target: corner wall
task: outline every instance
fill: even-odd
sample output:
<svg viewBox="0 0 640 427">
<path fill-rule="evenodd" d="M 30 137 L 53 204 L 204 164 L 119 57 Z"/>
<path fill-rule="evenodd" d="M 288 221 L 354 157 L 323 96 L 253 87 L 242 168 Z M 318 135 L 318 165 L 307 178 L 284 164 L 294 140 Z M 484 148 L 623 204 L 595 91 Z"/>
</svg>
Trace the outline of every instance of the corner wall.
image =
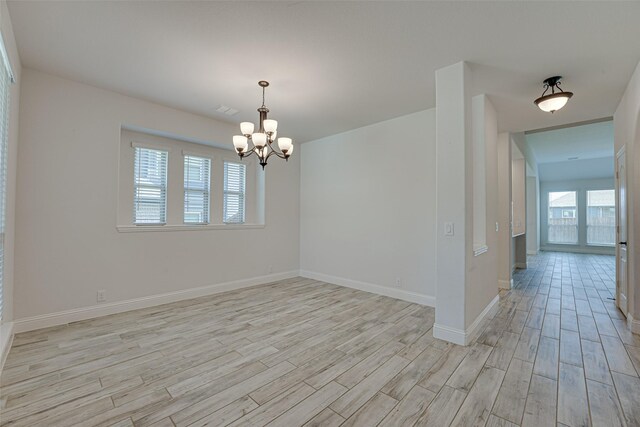
<svg viewBox="0 0 640 427">
<path fill-rule="evenodd" d="M 435 304 L 435 223 L 436 219 L 435 126 L 435 108 L 393 119 L 307 143 L 301 146 L 302 154 L 300 196 L 301 233 L 300 258 L 301 275 L 429 305 Z"/>
<path fill-rule="evenodd" d="M 236 131 L 236 125 L 188 113 L 25 68 L 23 72 L 20 118 L 20 148 L 18 164 L 15 283 L 15 318 L 27 323 L 25 329 L 92 313 L 105 314 L 111 310 L 169 301 L 173 298 L 193 297 L 207 291 L 263 282 L 297 274 L 299 262 L 299 160 L 295 153 L 288 163 L 276 160 L 269 163 L 266 174 L 266 223 L 265 227 L 241 229 L 121 233 L 117 231 L 118 168 L 121 126 L 150 129 L 199 141 L 207 141 L 231 147 L 231 137 Z M 106 289 L 109 304 L 96 304 L 97 289 Z M 212 209 L 221 209 L 221 200 L 212 200 Z"/>
</svg>

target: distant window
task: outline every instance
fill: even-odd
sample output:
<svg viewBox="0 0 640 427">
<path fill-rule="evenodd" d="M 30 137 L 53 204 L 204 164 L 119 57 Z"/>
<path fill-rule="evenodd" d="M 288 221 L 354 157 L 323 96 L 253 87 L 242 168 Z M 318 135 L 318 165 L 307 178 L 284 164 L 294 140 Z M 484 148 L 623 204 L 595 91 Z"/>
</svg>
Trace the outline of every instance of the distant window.
<svg viewBox="0 0 640 427">
<path fill-rule="evenodd" d="M 577 199 L 575 190 L 567 192 L 548 192 L 548 242 L 558 244 L 578 244 L 578 230 L 577 205 L 576 203 Z"/>
<path fill-rule="evenodd" d="M 184 223 L 191 224 L 207 224 L 210 220 L 210 181 L 211 159 L 207 158 L 190 155 L 184 155 Z"/>
<path fill-rule="evenodd" d="M 134 162 L 134 224 L 139 225 L 161 225 L 166 223 L 167 181 L 167 172 L 168 152 L 166 151 L 139 147 L 135 147 Z"/>
<path fill-rule="evenodd" d="M 611 246 L 615 245 L 615 192 L 612 188 L 611 190 L 597 190 L 587 191 L 587 216 L 586 220 L 587 230 L 587 245 L 598 245 Z"/>
<path fill-rule="evenodd" d="M 245 223 L 245 199 L 246 177 L 246 165 L 232 162 L 224 162 L 223 219 L 224 223 L 237 224 Z"/>
<path fill-rule="evenodd" d="M 2 318 L 3 304 L 4 262 L 5 256 L 4 252 L 5 230 L 6 192 L 7 164 L 7 155 L 10 97 L 10 88 L 12 81 L 12 77 L 9 70 L 10 66 L 7 62 L 5 55 L 0 55 L 2 65 L 0 65 L 0 321 Z M 4 47 L 0 42 L 0 49 L 4 52 Z"/>
</svg>

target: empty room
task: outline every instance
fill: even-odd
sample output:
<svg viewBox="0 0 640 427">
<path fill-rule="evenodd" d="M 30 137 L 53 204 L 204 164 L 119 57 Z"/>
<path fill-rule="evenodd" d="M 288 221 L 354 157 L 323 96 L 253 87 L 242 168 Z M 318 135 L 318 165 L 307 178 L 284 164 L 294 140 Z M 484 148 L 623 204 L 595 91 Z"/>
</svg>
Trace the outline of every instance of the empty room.
<svg viewBox="0 0 640 427">
<path fill-rule="evenodd" d="M 640 427 L 640 1 L 276 1 L 0 0 L 0 427 L 351 426 Z"/>
</svg>

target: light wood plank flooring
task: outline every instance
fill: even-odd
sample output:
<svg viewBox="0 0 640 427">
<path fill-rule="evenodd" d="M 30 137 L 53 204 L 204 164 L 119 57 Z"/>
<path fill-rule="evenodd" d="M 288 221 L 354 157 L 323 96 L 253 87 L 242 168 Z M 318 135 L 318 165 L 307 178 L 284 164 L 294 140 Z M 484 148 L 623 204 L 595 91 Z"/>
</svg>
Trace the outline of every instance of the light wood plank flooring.
<svg viewBox="0 0 640 427">
<path fill-rule="evenodd" d="M 0 381 L 1 425 L 19 426 L 303 426 L 472 426 L 557 426 L 640 426 L 640 336 L 630 334 L 614 304 L 614 261 L 612 257 L 545 253 L 529 259 L 530 268 L 516 273 L 514 290 L 502 293 L 498 313 L 484 324 L 482 332 L 470 347 L 452 345 L 433 338 L 434 309 L 302 278 L 16 335 Z"/>
</svg>

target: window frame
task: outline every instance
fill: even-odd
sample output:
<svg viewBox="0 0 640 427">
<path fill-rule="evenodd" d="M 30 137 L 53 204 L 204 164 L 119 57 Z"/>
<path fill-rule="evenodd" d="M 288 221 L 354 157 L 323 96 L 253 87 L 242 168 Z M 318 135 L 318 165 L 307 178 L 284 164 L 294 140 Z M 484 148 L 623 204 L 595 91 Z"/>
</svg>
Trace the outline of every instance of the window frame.
<svg viewBox="0 0 640 427">
<path fill-rule="evenodd" d="M 579 204 L 580 190 L 576 189 L 570 189 L 566 190 L 550 190 L 546 192 L 547 203 L 546 230 L 547 244 L 554 245 L 565 245 L 576 246 L 580 245 L 580 226 L 581 220 L 579 212 Z M 552 219 L 575 219 L 576 221 L 575 227 L 576 239 L 572 242 L 559 242 L 550 240 L 550 235 L 549 231 L 551 226 L 550 221 Z M 551 207 L 550 195 L 554 193 L 574 193 L 575 205 L 572 207 L 566 207 L 562 206 L 558 207 Z M 560 208 L 560 218 L 552 218 L 551 211 L 554 208 Z M 574 211 L 574 217 L 565 217 L 564 215 L 565 211 L 570 209 Z"/>
<path fill-rule="evenodd" d="M 6 236 L 7 174 L 8 164 L 7 160 L 9 149 L 9 134 L 11 99 L 11 87 L 15 80 L 8 53 L 5 47 L 4 39 L 0 33 L 0 55 L 2 64 L 0 66 L 5 74 L 2 79 L 6 78 L 4 92 L 5 96 L 1 99 L 3 116 L 0 118 L 3 122 L 0 134 L 0 235 L 0 324 L 2 323 L 4 310 L 4 295 L 6 250 L 5 243 Z"/>
<path fill-rule="evenodd" d="M 247 177 L 247 164 L 242 162 L 225 159 L 223 161 L 223 174 L 222 197 L 222 207 L 223 211 L 222 216 L 222 222 L 227 225 L 240 225 L 246 223 L 247 213 L 246 209 Z M 242 185 L 243 189 L 240 191 L 227 190 L 227 164 L 237 165 L 242 167 L 243 174 Z M 227 221 L 227 195 L 233 195 L 242 196 L 242 221 Z"/>
<path fill-rule="evenodd" d="M 169 162 L 170 150 L 165 149 L 158 147 L 152 147 L 145 145 L 132 143 L 132 147 L 134 151 L 133 160 L 133 217 L 132 222 L 135 227 L 158 226 L 163 226 L 167 224 L 167 213 L 169 189 Z M 136 180 L 136 171 L 137 167 L 136 160 L 136 154 L 140 150 L 156 151 L 164 154 L 165 165 L 164 168 L 164 185 L 139 185 Z M 164 195 L 163 211 L 161 217 L 165 221 L 153 222 L 137 222 L 137 203 L 138 199 L 137 194 L 137 189 L 141 187 L 152 189 L 160 189 L 160 193 Z"/>
<path fill-rule="evenodd" d="M 585 245 L 592 247 L 600 247 L 615 248 L 616 244 L 616 204 L 615 206 L 616 199 L 615 188 L 598 189 L 590 188 L 585 189 L 585 210 L 586 214 L 585 221 Z M 613 191 L 613 206 L 595 206 L 593 207 L 610 208 L 614 208 L 613 219 L 613 243 L 589 243 L 589 210 L 590 206 L 589 201 L 589 193 L 597 191 Z"/>
<path fill-rule="evenodd" d="M 212 172 L 214 156 L 210 155 L 205 155 L 185 150 L 182 150 L 183 164 L 183 224 L 187 226 L 205 226 L 211 224 L 212 200 Z M 206 181 L 206 190 L 187 188 L 187 183 L 186 160 L 190 157 L 206 160 L 208 163 L 208 175 Z M 204 222 L 190 222 L 186 221 L 186 214 L 187 192 L 199 192 L 206 195 L 206 217 Z"/>
<path fill-rule="evenodd" d="M 191 231 L 253 229 L 265 228 L 266 217 L 265 213 L 266 175 L 253 159 L 244 159 L 240 161 L 232 150 L 223 145 L 210 145 L 184 138 L 162 134 L 136 126 L 122 125 L 120 134 L 118 172 L 117 179 L 118 191 L 115 227 L 121 233 Z M 161 225 L 137 225 L 133 223 L 134 193 L 133 179 L 134 145 L 157 150 L 168 151 L 166 223 Z M 184 167 L 183 150 L 196 157 L 211 157 L 210 207 L 208 224 L 184 223 Z M 224 161 L 245 164 L 245 223 L 223 223 L 223 175 Z"/>
</svg>

